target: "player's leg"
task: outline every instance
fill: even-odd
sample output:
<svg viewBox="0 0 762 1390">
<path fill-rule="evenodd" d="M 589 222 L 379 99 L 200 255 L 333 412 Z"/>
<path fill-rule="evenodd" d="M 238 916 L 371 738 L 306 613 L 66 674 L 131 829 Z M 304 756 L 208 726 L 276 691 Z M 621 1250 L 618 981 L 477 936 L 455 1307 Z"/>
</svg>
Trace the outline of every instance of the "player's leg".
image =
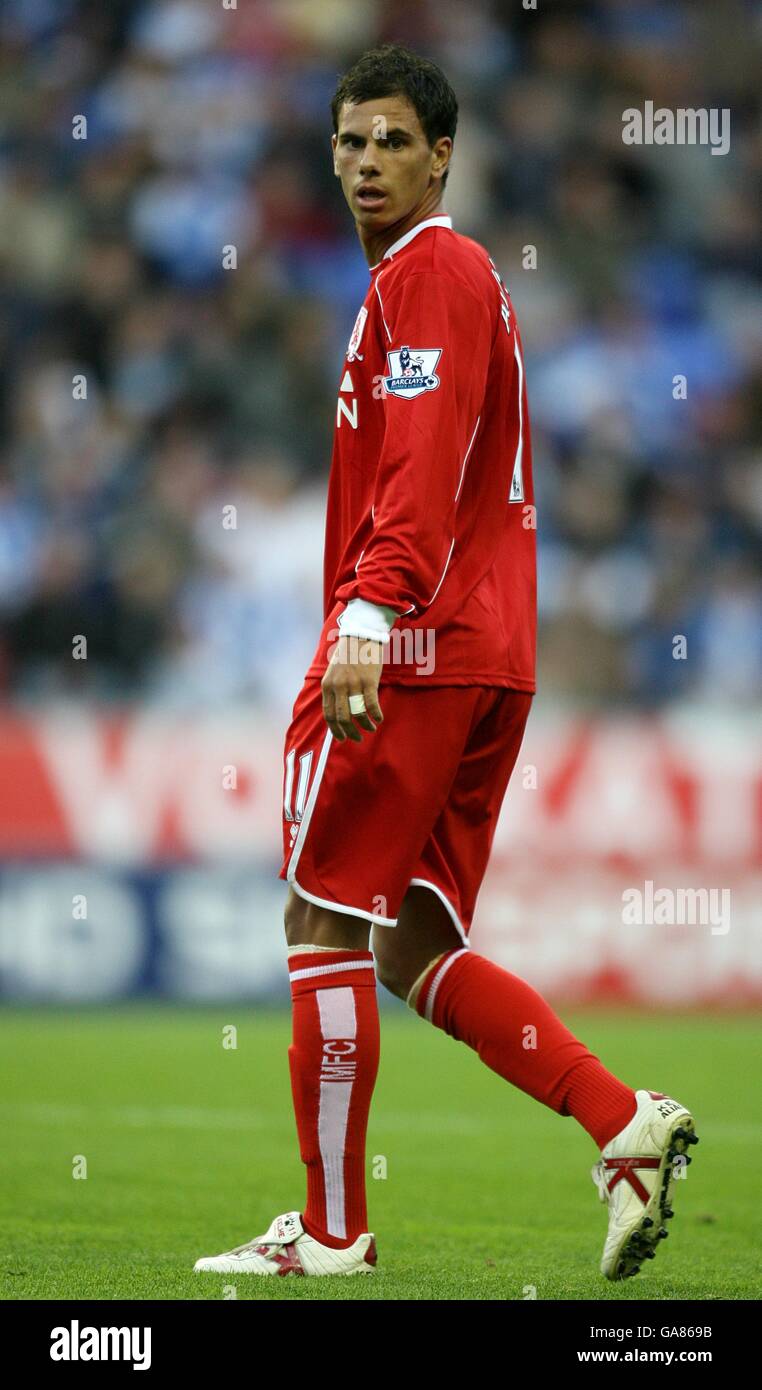
<svg viewBox="0 0 762 1390">
<path fill-rule="evenodd" d="M 288 1055 L 300 1151 L 307 1170 L 307 1200 L 304 1211 L 289 1211 L 275 1218 L 264 1234 L 218 1256 L 201 1258 L 195 1265 L 196 1271 L 269 1275 L 350 1275 L 372 1272 L 376 1262 L 375 1240 L 367 1230 L 365 1187 L 365 1135 L 370 1102 L 378 1068 L 379 1030 L 375 975 L 368 943 L 370 926 L 366 920 L 307 902 L 290 888 L 286 904 L 285 921 L 292 1000 L 293 1033 Z"/>
<path fill-rule="evenodd" d="M 634 1091 L 611 1074 L 583 1043 L 574 1037 L 537 992 L 525 982 L 454 940 L 448 950 L 438 950 L 455 929 L 442 901 L 427 889 L 415 888 L 406 897 L 394 931 L 374 927 L 373 940 L 378 976 L 383 984 L 425 1018 L 473 1048 L 488 1066 L 513 1084 L 563 1115 L 574 1115 L 603 1149 L 591 1172 L 601 1201 L 609 1205 L 609 1226 L 599 1269 L 611 1281 L 637 1274 L 644 1259 L 653 1258 L 658 1243 L 667 1235 L 666 1221 L 671 1218 L 677 1179 L 691 1160 L 687 1149 L 698 1141 L 691 1111 L 669 1096 L 644 1089 Z M 431 951 L 431 961 L 417 974 L 422 956 Z"/>
<path fill-rule="evenodd" d="M 285 747 L 283 822 L 285 860 L 281 876 L 292 882 L 294 868 L 300 857 L 308 891 L 290 885 L 285 908 L 285 925 L 292 1004 L 292 1041 L 287 1053 L 301 1156 L 307 1169 L 307 1199 L 304 1209 L 287 1212 L 275 1218 L 265 1234 L 221 1255 L 197 1261 L 196 1270 L 274 1275 L 356 1274 L 370 1272 L 375 1264 L 375 1243 L 367 1228 L 365 1185 L 365 1132 L 379 1058 L 379 1027 L 375 974 L 369 944 L 370 914 L 352 912 L 354 848 L 341 822 L 342 795 L 333 783 L 332 738 L 323 721 L 320 680 L 306 683 L 295 705 Z M 333 898 L 313 876 L 322 867 L 322 854 L 303 851 L 309 826 L 318 837 L 320 850 L 333 845 L 341 862 L 349 866 Z M 340 765 L 359 749 L 334 748 Z M 313 806 L 319 790 L 322 798 L 316 813 Z"/>
<path fill-rule="evenodd" d="M 292 1042 L 288 1052 L 294 1108 L 301 1155 L 307 1171 L 307 1201 L 301 1218 L 304 1229 L 323 1244 L 333 1248 L 349 1248 L 368 1227 L 365 1182 L 365 1143 L 368 1115 L 379 1063 L 379 1025 L 375 975 L 369 943 L 370 922 L 308 902 L 290 889 L 284 911 L 292 1002 Z"/>
<path fill-rule="evenodd" d="M 286 738 L 284 788 L 284 862 L 280 873 L 291 885 L 285 916 L 295 1028 L 289 1058 L 301 1153 L 308 1172 L 308 1199 L 303 1222 L 306 1231 L 333 1248 L 346 1247 L 365 1228 L 364 1150 L 368 1113 L 378 1064 L 379 1034 L 373 958 L 368 946 L 370 926 L 380 924 L 392 931 L 417 861 L 455 777 L 479 699 L 479 692 L 388 688 L 383 691 L 384 724 L 357 743 L 335 741 L 325 727 L 320 681 L 305 684 Z"/>
<path fill-rule="evenodd" d="M 489 854 L 499 808 L 520 745 L 526 711 L 522 714 L 521 701 L 506 697 L 483 726 L 478 725 L 447 803 L 415 874 L 439 890 L 424 912 L 420 905 L 420 890 L 410 890 L 401 908 L 394 937 L 373 932 L 386 959 L 379 973 L 382 981 L 425 1018 L 473 1048 L 489 1067 L 560 1114 L 575 1116 L 603 1151 L 592 1172 L 601 1200 L 609 1205 L 609 1226 L 600 1268 L 605 1277 L 616 1280 L 637 1273 L 644 1258 L 652 1258 L 672 1213 L 677 1165 L 690 1163 L 689 1146 L 697 1142 L 692 1114 L 680 1103 L 660 1092 L 631 1088 L 615 1076 L 564 1025 L 540 994 L 524 981 L 455 940 L 447 951 L 437 951 L 456 921 L 465 937 Z M 424 950 L 435 952 L 429 965 L 416 975 L 421 958 L 413 942 L 419 920 L 423 925 Z M 491 785 L 491 799 L 479 805 L 479 790 Z"/>
<path fill-rule="evenodd" d="M 293 1010 L 293 1041 L 288 1053 L 301 1155 L 307 1169 L 308 1199 L 302 1220 L 305 1230 L 332 1248 L 347 1247 L 367 1226 L 364 1174 L 365 1133 L 380 1052 L 375 970 L 369 944 L 370 926 L 382 922 L 391 932 L 420 851 L 447 796 L 471 722 L 476 695 L 464 690 L 454 703 L 445 692 L 404 691 L 392 686 L 383 692 L 384 724 L 359 743 L 336 742 L 324 724 L 320 681 L 305 683 L 286 737 L 284 785 L 284 861 L 281 874 L 290 884 L 285 916 Z M 398 822 L 408 833 L 391 836 L 389 826 Z M 449 755 L 442 751 L 449 730 Z"/>
<path fill-rule="evenodd" d="M 375 926 L 372 943 L 379 981 L 426 1019 L 474 1049 L 485 1064 L 520 1089 L 560 1113 L 573 1115 L 602 1147 L 635 1114 L 635 1092 L 611 1074 L 580 1040 L 573 1036 L 534 987 L 464 945 L 443 902 L 429 889 L 417 886 L 408 890 L 394 930 Z"/>
<path fill-rule="evenodd" d="M 376 1241 L 367 1228 L 366 1193 L 366 1131 L 380 1048 L 373 956 L 368 948 L 370 922 L 308 902 L 290 889 L 284 910 L 292 1004 L 292 1040 L 288 1058 L 300 1153 L 307 1169 L 307 1198 L 305 1209 L 277 1215 L 265 1233 L 229 1251 L 196 1261 L 195 1270 L 259 1275 L 357 1275 L 374 1270 Z"/>
<path fill-rule="evenodd" d="M 440 814 L 414 877 L 429 880 L 443 895 L 418 886 L 409 888 L 394 933 L 384 938 L 376 928 L 373 947 L 386 951 L 381 980 L 388 980 L 420 1015 L 473 1048 L 487 1065 L 522 1090 L 563 1115 L 573 1115 L 602 1148 L 633 1116 L 636 1105 L 634 1090 L 609 1072 L 583 1042 L 573 1036 L 534 987 L 465 945 L 476 898 L 487 865 L 500 808 L 519 751 L 532 697 L 514 691 L 484 690 L 482 718 L 475 724 L 445 807 Z M 433 946 L 431 963 L 427 966 L 415 942 L 420 912 L 425 923 L 425 947 Z M 445 872 L 458 903 L 446 892 Z M 431 901 L 421 906 L 421 893 Z"/>
</svg>

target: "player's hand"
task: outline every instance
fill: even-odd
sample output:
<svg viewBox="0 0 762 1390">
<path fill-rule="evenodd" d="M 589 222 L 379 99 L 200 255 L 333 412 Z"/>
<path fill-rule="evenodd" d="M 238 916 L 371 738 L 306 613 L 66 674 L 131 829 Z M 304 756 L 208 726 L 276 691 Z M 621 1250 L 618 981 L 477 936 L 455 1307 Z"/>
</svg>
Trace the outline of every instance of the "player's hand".
<svg viewBox="0 0 762 1390">
<path fill-rule="evenodd" d="M 373 733 L 377 724 L 384 720 L 378 700 L 378 687 L 383 666 L 382 646 L 380 642 L 358 638 L 341 637 L 336 644 L 331 660 L 321 683 L 324 718 L 337 741 L 362 741 L 358 726 Z M 360 694 L 365 698 L 365 712 L 354 714 L 350 711 L 349 696 Z"/>
</svg>

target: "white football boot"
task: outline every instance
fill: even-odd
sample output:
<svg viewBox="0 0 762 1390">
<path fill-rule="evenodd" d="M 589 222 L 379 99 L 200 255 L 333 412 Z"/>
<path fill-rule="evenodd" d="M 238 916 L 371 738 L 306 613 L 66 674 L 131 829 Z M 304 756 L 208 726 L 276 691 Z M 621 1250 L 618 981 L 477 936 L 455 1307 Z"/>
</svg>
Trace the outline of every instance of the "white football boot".
<svg viewBox="0 0 762 1390">
<path fill-rule="evenodd" d="M 669 1234 L 663 1223 L 673 1216 L 672 1205 L 678 1170 L 691 1163 L 687 1147 L 698 1142 L 691 1113 L 680 1103 L 663 1094 L 640 1089 L 636 1091 L 637 1109 L 631 1121 L 604 1148 L 591 1173 L 601 1201 L 609 1206 L 609 1225 L 600 1266 L 601 1273 L 610 1280 L 619 1280 L 637 1274 L 644 1259 L 654 1259 L 657 1244 Z"/>
<path fill-rule="evenodd" d="M 372 1233 L 363 1233 L 348 1249 L 335 1249 L 322 1244 L 304 1230 L 299 1212 L 293 1211 L 275 1218 L 265 1234 L 218 1256 L 201 1258 L 195 1263 L 194 1270 L 234 1274 L 318 1276 L 323 1275 L 350 1275 L 373 1272 L 377 1259 L 375 1240 Z"/>
</svg>

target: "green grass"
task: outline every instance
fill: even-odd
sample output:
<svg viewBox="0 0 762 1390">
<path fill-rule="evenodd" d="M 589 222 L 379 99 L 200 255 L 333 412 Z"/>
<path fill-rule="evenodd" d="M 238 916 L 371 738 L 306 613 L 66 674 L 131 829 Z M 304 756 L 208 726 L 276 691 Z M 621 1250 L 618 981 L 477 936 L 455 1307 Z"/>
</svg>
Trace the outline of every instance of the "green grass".
<svg viewBox="0 0 762 1390">
<path fill-rule="evenodd" d="M 522 1299 L 531 1285 L 542 1300 L 749 1299 L 758 1297 L 759 1216 L 762 1188 L 757 1152 L 762 1126 L 753 1098 L 761 1027 L 753 1018 L 564 1013 L 567 1024 L 624 1080 L 674 1093 L 693 1107 L 701 1140 L 686 1181 L 679 1183 L 669 1240 L 641 1275 L 618 1286 L 597 1274 L 606 1221 L 588 1173 L 597 1151 L 584 1131 L 507 1085 L 467 1049 L 398 1006 L 382 1013 L 382 1057 L 368 1135 L 369 1209 L 379 1251 L 378 1272 L 364 1279 L 237 1279 L 238 1299 Z M 192 1264 L 199 1254 L 217 1253 L 264 1231 L 276 1214 L 303 1205 L 304 1178 L 295 1138 L 288 1068 L 289 1016 L 232 1005 L 219 1009 L 134 1006 L 79 1012 L 9 1009 L 0 1016 L 2 1149 L 0 1294 L 7 1299 L 221 1299 L 233 1276 L 193 1275 Z M 222 1049 L 222 1027 L 238 1027 L 237 1050 Z M 87 1180 L 71 1177 L 75 1154 L 87 1158 Z M 387 1178 L 373 1178 L 373 1159 L 386 1159 Z"/>
</svg>

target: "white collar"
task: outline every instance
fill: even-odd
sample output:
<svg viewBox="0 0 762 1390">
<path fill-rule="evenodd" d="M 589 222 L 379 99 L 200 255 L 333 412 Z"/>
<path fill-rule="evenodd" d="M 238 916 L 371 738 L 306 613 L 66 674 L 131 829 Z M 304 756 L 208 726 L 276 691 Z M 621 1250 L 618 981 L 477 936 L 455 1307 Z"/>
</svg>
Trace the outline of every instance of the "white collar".
<svg viewBox="0 0 762 1390">
<path fill-rule="evenodd" d="M 452 229 L 452 218 L 447 215 L 441 215 L 421 221 L 389 247 L 382 259 L 390 259 L 420 233 L 424 228 L 442 226 Z M 379 262 L 369 269 L 374 270 L 383 262 Z"/>
</svg>

